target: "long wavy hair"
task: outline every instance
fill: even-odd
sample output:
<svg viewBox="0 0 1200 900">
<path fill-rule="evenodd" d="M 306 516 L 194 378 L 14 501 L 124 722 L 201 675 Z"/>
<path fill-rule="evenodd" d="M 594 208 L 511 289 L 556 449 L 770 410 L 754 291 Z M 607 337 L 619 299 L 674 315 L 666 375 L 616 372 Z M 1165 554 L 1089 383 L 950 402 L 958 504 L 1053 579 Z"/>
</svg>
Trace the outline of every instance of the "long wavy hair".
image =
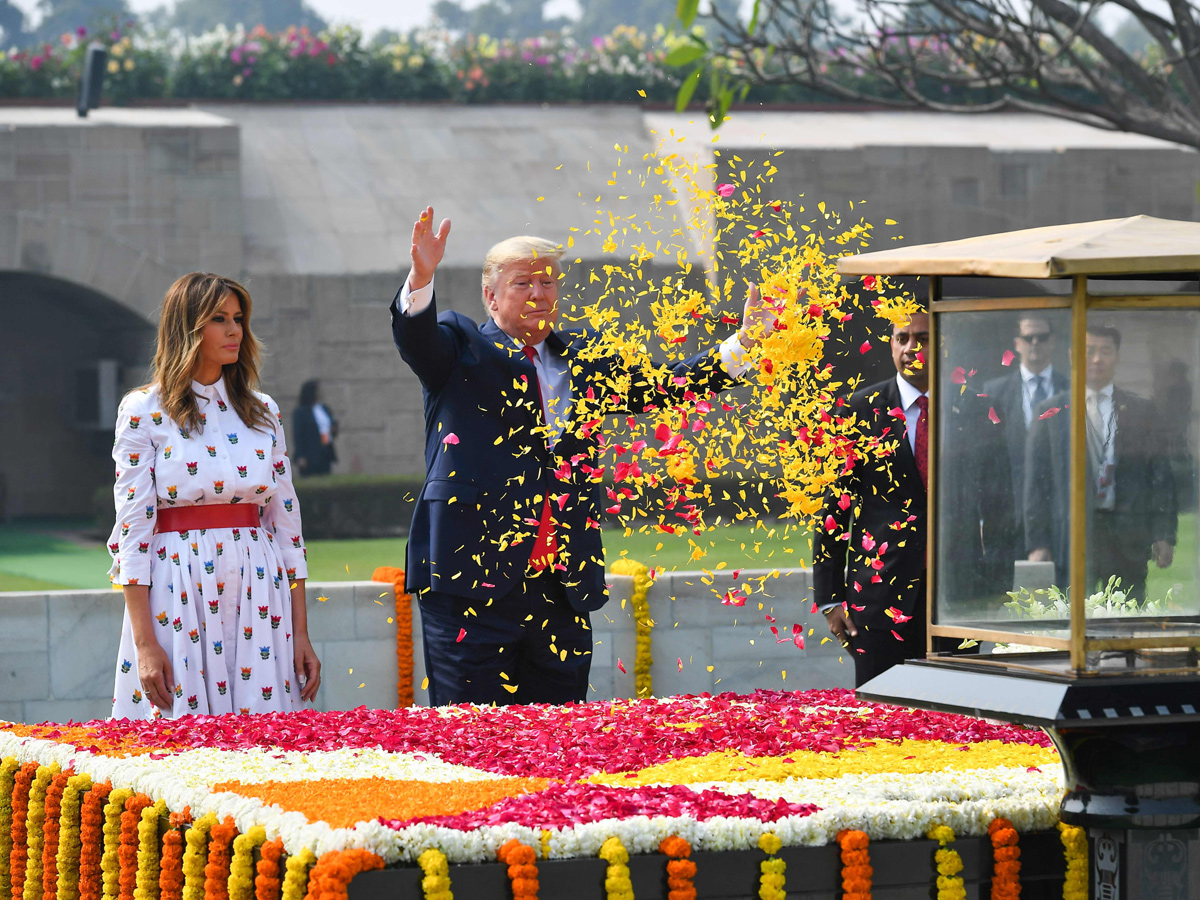
<svg viewBox="0 0 1200 900">
<path fill-rule="evenodd" d="M 253 392 L 258 390 L 261 345 L 251 331 L 252 301 L 246 288 L 233 279 L 213 274 L 194 272 L 180 277 L 168 290 L 163 301 L 151 381 L 157 389 L 165 413 L 183 428 L 199 433 L 203 431 L 197 399 L 192 386 L 205 327 L 219 311 L 227 294 L 233 293 L 240 302 L 243 321 L 243 334 L 237 362 L 223 366 L 223 378 L 230 402 L 240 418 L 248 427 L 272 432 L 277 423 L 266 406 Z"/>
</svg>

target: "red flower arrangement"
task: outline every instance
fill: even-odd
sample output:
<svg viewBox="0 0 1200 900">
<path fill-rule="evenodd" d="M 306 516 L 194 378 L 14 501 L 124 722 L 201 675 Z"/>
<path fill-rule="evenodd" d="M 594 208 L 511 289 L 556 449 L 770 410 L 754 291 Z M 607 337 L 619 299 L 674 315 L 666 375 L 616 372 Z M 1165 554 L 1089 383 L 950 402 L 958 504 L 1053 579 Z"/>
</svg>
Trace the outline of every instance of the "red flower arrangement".
<svg viewBox="0 0 1200 900">
<path fill-rule="evenodd" d="M 35 762 L 23 764 L 14 777 L 14 784 L 12 796 L 12 819 L 11 828 L 12 846 L 10 854 L 10 876 L 11 896 L 15 898 L 23 894 L 27 864 L 28 839 L 27 830 L 28 805 L 31 785 L 39 765 Z"/>
<path fill-rule="evenodd" d="M 42 875 L 42 892 L 45 897 L 52 898 L 56 897 L 58 880 L 57 859 L 62 796 L 68 780 L 74 773 L 72 769 L 55 775 L 47 789 L 45 800 L 45 817 L 43 826 Z"/>
<path fill-rule="evenodd" d="M 514 900 L 536 900 L 539 887 L 535 850 L 531 847 L 513 839 L 501 846 L 497 851 L 498 860 L 507 865 Z"/>
<path fill-rule="evenodd" d="M 283 849 L 282 839 L 277 838 L 263 844 L 260 849 L 260 858 L 256 865 L 255 894 L 256 900 L 280 900 L 281 894 L 281 860 Z M 164 896 L 161 900 L 168 900 Z"/>
<path fill-rule="evenodd" d="M 334 851 L 321 856 L 309 872 L 308 889 L 304 900 L 347 900 L 349 881 L 359 873 L 383 868 L 383 860 L 379 856 L 364 849 L 353 848 L 345 851 Z M 206 900 L 212 900 L 206 895 Z"/>
<path fill-rule="evenodd" d="M 1021 866 L 1018 834 L 1010 821 L 1003 818 L 998 818 L 989 823 L 988 832 L 993 847 L 994 865 L 991 894 L 992 900 L 1018 900 L 1020 893 L 1019 873 Z"/>
<path fill-rule="evenodd" d="M 101 861 L 103 846 L 104 808 L 112 786 L 108 781 L 98 784 L 94 784 L 84 797 L 81 809 L 79 877 L 79 900 L 101 900 L 103 888 Z"/>
<path fill-rule="evenodd" d="M 697 894 L 694 884 L 696 865 L 688 859 L 692 848 L 686 839 L 676 836 L 672 836 L 663 840 L 659 846 L 659 851 L 670 858 L 667 867 L 668 900 L 695 900 Z"/>
<path fill-rule="evenodd" d="M 205 900 L 228 900 L 228 883 L 230 872 L 232 842 L 238 833 L 232 817 L 227 817 L 224 822 L 216 825 L 211 829 L 205 872 Z"/>
<path fill-rule="evenodd" d="M 192 820 L 189 812 L 171 813 L 169 819 L 169 829 L 162 838 L 159 878 L 159 900 L 181 900 L 184 881 L 183 867 L 182 863 L 184 847 L 183 833 L 182 828 Z"/>
<path fill-rule="evenodd" d="M 118 856 L 119 885 L 118 900 L 133 900 L 136 887 L 138 864 L 137 858 L 139 843 L 138 827 L 143 809 L 154 804 L 151 798 L 144 794 L 137 794 L 126 801 L 124 810 L 121 814 Z"/>
<path fill-rule="evenodd" d="M 843 900 L 870 900 L 872 888 L 873 869 L 869 863 L 869 837 L 864 831 L 845 829 L 837 834 L 837 840 L 841 850 L 841 859 L 843 864 L 842 877 Z"/>
</svg>

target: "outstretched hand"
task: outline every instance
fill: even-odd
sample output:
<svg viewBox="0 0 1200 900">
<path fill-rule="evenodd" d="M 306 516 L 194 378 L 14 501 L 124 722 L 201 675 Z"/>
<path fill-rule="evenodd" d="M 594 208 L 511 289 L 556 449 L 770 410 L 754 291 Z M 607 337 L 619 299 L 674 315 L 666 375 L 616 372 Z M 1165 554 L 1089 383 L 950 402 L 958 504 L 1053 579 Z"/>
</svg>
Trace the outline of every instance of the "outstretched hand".
<svg viewBox="0 0 1200 900">
<path fill-rule="evenodd" d="M 750 284 L 745 303 L 741 327 L 738 333 L 739 340 L 745 350 L 750 350 L 754 348 L 774 330 L 777 320 L 778 306 L 762 297 L 756 284 Z M 802 291 L 799 297 L 803 297 Z"/>
<path fill-rule="evenodd" d="M 416 290 L 426 286 L 433 278 L 434 272 L 444 256 L 447 238 L 451 228 L 450 219 L 443 219 L 435 234 L 433 227 L 434 210 L 430 205 L 420 215 L 413 228 L 410 253 L 412 264 L 412 269 L 409 279 L 409 290 Z"/>
</svg>

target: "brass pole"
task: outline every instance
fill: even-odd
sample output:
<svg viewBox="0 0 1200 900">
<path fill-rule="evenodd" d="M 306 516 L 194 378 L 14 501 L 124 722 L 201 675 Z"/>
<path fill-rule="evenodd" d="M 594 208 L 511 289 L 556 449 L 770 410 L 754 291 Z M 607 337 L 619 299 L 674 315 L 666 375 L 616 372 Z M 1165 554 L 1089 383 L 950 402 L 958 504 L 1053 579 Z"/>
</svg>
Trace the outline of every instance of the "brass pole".
<svg viewBox="0 0 1200 900">
<path fill-rule="evenodd" d="M 926 653 L 927 659 L 933 652 L 933 636 L 931 626 L 935 623 L 936 587 L 935 580 L 936 564 L 936 536 L 937 520 L 935 498 L 938 436 L 937 425 L 937 378 L 939 347 L 934 306 L 941 297 L 942 281 L 940 276 L 931 276 L 929 284 L 929 345 L 926 349 L 926 362 L 928 377 L 928 422 L 927 465 L 928 479 L 926 504 L 927 526 L 926 604 Z"/>
<path fill-rule="evenodd" d="M 1071 309 L 1070 464 L 1069 522 L 1070 636 L 1070 663 L 1074 672 L 1081 673 L 1086 667 L 1085 639 L 1086 621 L 1086 553 L 1088 472 L 1087 466 L 1086 419 L 1086 396 L 1087 276 L 1074 276 Z"/>
</svg>

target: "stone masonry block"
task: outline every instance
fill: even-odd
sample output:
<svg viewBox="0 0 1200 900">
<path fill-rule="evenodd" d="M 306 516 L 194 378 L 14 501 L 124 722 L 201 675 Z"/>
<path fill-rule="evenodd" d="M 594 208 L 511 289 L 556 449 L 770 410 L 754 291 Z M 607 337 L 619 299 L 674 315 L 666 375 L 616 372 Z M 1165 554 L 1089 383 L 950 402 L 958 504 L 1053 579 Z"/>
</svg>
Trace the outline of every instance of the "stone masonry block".
<svg viewBox="0 0 1200 900">
<path fill-rule="evenodd" d="M 24 722 L 24 704 L 19 701 L 0 701 L 0 721 L 13 722 Z"/>
<path fill-rule="evenodd" d="M 116 657 L 118 653 L 124 607 L 121 594 L 113 591 L 99 592 L 81 592 L 54 593 L 49 596 L 49 604 L 52 614 L 49 625 L 51 690 L 57 700 L 72 700 L 90 698 L 111 698 Z"/>
<path fill-rule="evenodd" d="M 396 631 L 396 605 L 393 585 L 380 582 L 354 582 L 355 608 L 355 632 L 357 638 L 363 640 L 394 639 Z"/>
<path fill-rule="evenodd" d="M 387 709 L 395 708 L 397 700 L 397 671 L 395 659 L 395 640 L 373 641 L 325 641 L 321 685 L 318 695 L 322 710 L 344 710 L 362 706 Z"/>
<path fill-rule="evenodd" d="M 695 693 L 704 688 L 697 681 L 697 672 L 707 678 L 706 666 L 711 664 L 711 634 L 708 629 L 690 628 L 671 628 L 661 629 L 656 627 L 652 634 L 652 676 L 655 695 L 660 696 L 684 693 Z M 678 666 L 681 659 L 682 669 Z"/>
<path fill-rule="evenodd" d="M 81 722 L 108 718 L 112 711 L 112 700 L 110 696 L 106 698 L 95 698 L 76 700 L 32 700 L 25 703 L 22 721 L 32 724 L 44 722 L 65 722 L 72 721 Z"/>
<path fill-rule="evenodd" d="M 0 653 L 0 696 L 10 701 L 21 700 L 39 700 L 50 696 L 49 673 L 49 655 L 47 651 L 27 651 L 23 652 Z"/>
<path fill-rule="evenodd" d="M 313 639 L 327 642 L 334 641 L 352 641 L 355 637 L 355 593 L 353 583 L 315 583 L 306 585 L 309 633 Z"/>
<path fill-rule="evenodd" d="M 0 616 L 5 624 L 0 636 L 0 653 L 43 650 L 48 649 L 48 611 L 46 593 L 21 593 L 0 594 Z"/>
</svg>

